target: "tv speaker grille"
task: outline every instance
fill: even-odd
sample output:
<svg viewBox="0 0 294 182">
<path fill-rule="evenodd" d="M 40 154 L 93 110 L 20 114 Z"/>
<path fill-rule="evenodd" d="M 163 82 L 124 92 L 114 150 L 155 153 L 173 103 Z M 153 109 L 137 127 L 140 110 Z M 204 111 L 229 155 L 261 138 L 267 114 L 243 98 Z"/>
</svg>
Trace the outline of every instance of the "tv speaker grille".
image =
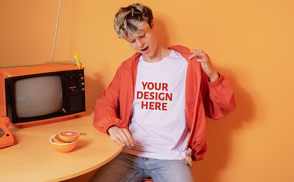
<svg viewBox="0 0 294 182">
<path fill-rule="evenodd" d="M 84 109 L 83 106 L 83 99 L 82 95 L 77 95 L 79 96 L 74 96 L 70 97 L 70 112 L 74 112 L 81 111 Z"/>
</svg>

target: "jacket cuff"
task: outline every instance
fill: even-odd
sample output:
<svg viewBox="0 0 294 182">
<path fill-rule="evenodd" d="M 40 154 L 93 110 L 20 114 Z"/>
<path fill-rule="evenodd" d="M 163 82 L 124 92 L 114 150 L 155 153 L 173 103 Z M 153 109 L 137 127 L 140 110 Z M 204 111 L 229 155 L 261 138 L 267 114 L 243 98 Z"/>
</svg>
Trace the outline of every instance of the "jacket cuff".
<svg viewBox="0 0 294 182">
<path fill-rule="evenodd" d="M 209 77 L 208 79 L 208 83 L 209 87 L 213 87 L 212 88 L 219 86 L 222 82 L 224 78 L 221 74 L 219 74 L 219 78 L 215 81 L 213 82 L 209 82 Z"/>
<path fill-rule="evenodd" d="M 105 133 L 110 136 L 109 132 L 108 131 L 111 127 L 116 126 L 118 125 L 111 125 L 107 127 L 106 128 L 106 132 Z"/>
</svg>

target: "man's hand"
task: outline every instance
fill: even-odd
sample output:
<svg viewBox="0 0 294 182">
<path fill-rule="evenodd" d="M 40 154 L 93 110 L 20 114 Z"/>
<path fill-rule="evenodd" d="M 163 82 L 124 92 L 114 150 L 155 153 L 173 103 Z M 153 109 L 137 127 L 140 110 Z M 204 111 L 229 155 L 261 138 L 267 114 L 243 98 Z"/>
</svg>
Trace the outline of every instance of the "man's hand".
<svg viewBox="0 0 294 182">
<path fill-rule="evenodd" d="M 133 146 L 134 146 L 134 141 L 130 132 L 128 129 L 120 128 L 117 126 L 113 126 L 108 129 L 108 133 L 109 133 L 111 138 L 119 144 L 123 146 L 126 146 L 130 148 Z"/>
<path fill-rule="evenodd" d="M 196 59 L 201 63 L 201 67 L 202 69 L 207 75 L 210 79 L 210 82 L 212 82 L 216 81 L 219 77 L 219 75 L 217 71 L 212 64 L 209 57 L 206 53 L 201 50 L 191 50 L 191 51 L 193 54 L 188 58 L 191 59 L 195 57 L 199 57 L 202 59 Z"/>
</svg>

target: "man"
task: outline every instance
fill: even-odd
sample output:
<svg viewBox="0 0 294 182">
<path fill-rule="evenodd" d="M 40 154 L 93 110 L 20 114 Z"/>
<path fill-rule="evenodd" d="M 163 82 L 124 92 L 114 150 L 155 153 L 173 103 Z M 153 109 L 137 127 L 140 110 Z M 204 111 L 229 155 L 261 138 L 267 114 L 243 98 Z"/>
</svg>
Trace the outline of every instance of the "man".
<svg viewBox="0 0 294 182">
<path fill-rule="evenodd" d="M 208 55 L 201 50 L 191 50 L 182 46 L 175 46 L 168 48 L 162 46 L 155 35 L 156 25 L 154 21 L 151 9 L 141 4 L 134 4 L 118 10 L 114 22 L 114 27 L 119 38 L 125 39 L 137 53 L 127 60 L 119 67 L 113 80 L 100 99 L 98 99 L 95 108 L 94 125 L 99 131 L 109 134 L 112 139 L 124 147 L 123 151 L 112 161 L 98 169 L 90 181 L 141 181 L 145 178 L 151 177 L 155 181 L 183 181 L 187 182 L 194 181 L 193 173 L 191 167 L 191 160 L 197 161 L 202 159 L 206 151 L 206 118 L 219 119 L 225 116 L 235 108 L 235 102 L 233 90 L 230 81 L 219 73 L 213 66 Z"/>
</svg>

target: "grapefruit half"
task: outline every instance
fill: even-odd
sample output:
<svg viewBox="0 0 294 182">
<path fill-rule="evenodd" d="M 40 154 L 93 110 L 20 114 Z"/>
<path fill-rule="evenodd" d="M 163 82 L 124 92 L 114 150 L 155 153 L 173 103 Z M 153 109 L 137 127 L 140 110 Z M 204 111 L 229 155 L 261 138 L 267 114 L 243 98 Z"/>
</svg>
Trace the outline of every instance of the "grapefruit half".
<svg viewBox="0 0 294 182">
<path fill-rule="evenodd" d="M 56 143 L 62 143 L 60 144 L 69 143 L 60 139 L 59 134 L 56 134 L 54 137 L 53 142 Z"/>
<path fill-rule="evenodd" d="M 73 131 L 63 131 L 59 133 L 59 137 L 62 141 L 69 142 L 73 142 L 77 140 L 79 138 L 80 134 L 80 133 Z"/>
</svg>

